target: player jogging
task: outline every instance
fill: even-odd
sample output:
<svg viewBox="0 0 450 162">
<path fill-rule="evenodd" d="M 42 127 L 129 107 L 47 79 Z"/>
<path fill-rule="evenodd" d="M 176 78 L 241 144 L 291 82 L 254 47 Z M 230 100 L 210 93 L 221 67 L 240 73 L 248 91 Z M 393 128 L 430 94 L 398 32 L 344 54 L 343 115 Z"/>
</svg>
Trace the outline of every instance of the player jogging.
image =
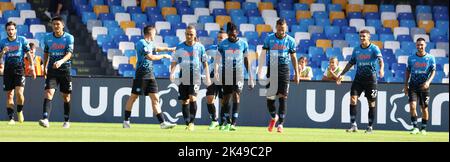
<svg viewBox="0 0 450 162">
<path fill-rule="evenodd" d="M 6 97 L 6 101 L 7 112 L 9 119 L 8 124 L 13 125 L 15 124 L 14 115 L 14 95 L 16 95 L 17 111 L 18 121 L 23 124 L 24 120 L 23 111 L 24 101 L 24 88 L 25 84 L 24 67 L 24 59 L 25 53 L 29 58 L 30 52 L 29 54 L 30 49 L 27 41 L 25 37 L 15 35 L 17 34 L 16 24 L 11 21 L 5 24 L 5 29 L 7 32 L 7 38 L 0 40 L 0 49 L 2 50 L 0 53 L 0 58 L 5 56 L 5 65 L 3 81 L 4 89 L 7 92 Z M 32 71 L 33 77 L 35 80 L 36 76 L 34 71 Z M 32 65 L 34 64 L 32 59 L 29 60 Z"/>
</svg>

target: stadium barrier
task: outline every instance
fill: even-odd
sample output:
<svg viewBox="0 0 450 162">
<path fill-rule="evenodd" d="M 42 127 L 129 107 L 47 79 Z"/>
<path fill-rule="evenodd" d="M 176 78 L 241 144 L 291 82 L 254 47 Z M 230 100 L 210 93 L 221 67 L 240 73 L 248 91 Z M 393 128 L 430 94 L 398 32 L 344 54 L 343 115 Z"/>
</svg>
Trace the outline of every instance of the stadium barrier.
<svg viewBox="0 0 450 162">
<path fill-rule="evenodd" d="M 322 128 L 348 128 L 350 120 L 349 113 L 350 82 L 346 82 L 339 86 L 332 82 L 303 81 L 298 85 L 291 83 L 289 93 L 287 114 L 285 127 Z M 132 78 L 87 77 L 73 77 L 73 84 L 71 122 L 104 122 L 121 124 L 126 101 L 131 92 Z M 380 130 L 408 130 L 412 128 L 410 120 L 408 99 L 402 91 L 403 84 L 395 83 L 388 84 L 378 83 L 377 107 L 374 128 Z M 266 106 L 266 100 L 262 86 L 257 85 L 252 91 L 245 87 L 242 94 L 239 118 L 237 122 L 238 126 L 266 126 L 270 118 Z M 430 115 L 428 131 L 449 131 L 449 84 L 432 84 L 429 103 L 429 111 Z M 40 77 L 33 81 L 29 76 L 26 80 L 24 114 L 27 121 L 36 121 L 41 118 L 44 93 L 44 78 Z M 180 124 L 184 123 L 178 98 L 177 86 L 166 79 L 158 79 L 160 101 L 166 120 Z M 131 123 L 158 123 L 152 112 L 150 99 L 139 97 L 133 108 Z M 202 86 L 198 95 L 198 106 L 196 124 L 209 124 L 210 120 L 206 106 L 206 87 Z M 59 90 L 57 90 L 53 100 L 53 107 L 50 118 L 51 121 L 63 121 L 63 103 Z M 362 94 L 358 104 L 357 122 L 361 128 L 366 128 L 368 121 L 367 116 L 368 108 L 367 101 Z M 5 107 L 5 91 L 0 96 L 0 119 L 5 121 L 7 117 Z M 0 83 L 3 84 L 3 79 L 0 75 Z M 420 108 L 418 107 L 418 112 L 420 117 Z M 216 102 L 216 108 L 220 108 Z"/>
</svg>

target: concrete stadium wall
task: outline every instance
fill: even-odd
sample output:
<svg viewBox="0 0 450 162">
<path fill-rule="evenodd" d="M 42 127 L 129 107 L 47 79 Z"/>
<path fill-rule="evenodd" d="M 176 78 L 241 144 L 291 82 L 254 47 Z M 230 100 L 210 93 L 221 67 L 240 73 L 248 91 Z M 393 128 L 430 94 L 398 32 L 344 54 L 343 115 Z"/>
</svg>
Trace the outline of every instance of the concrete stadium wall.
<svg viewBox="0 0 450 162">
<path fill-rule="evenodd" d="M 344 83 L 340 87 L 331 82 L 308 82 L 304 81 L 297 85 L 291 82 L 288 104 L 288 110 L 285 127 L 324 128 L 347 128 L 349 124 L 349 100 L 351 83 Z M 123 110 L 131 90 L 132 78 L 107 78 L 73 77 L 73 84 L 71 122 L 111 122 L 120 125 L 123 119 Z M 402 91 L 403 84 L 389 84 L 379 83 L 378 88 L 377 111 L 374 129 L 397 130 L 404 130 L 412 128 L 410 120 L 408 100 Z M 252 92 L 245 87 L 242 96 L 238 125 L 253 126 L 266 126 L 270 118 L 266 106 L 266 99 L 262 94 L 261 86 L 257 86 Z M 449 131 L 449 84 L 433 84 L 431 87 L 429 131 Z M 42 117 L 44 81 L 42 77 L 35 80 L 27 77 L 25 92 L 26 102 L 24 108 L 24 114 L 27 121 L 36 121 Z M 167 120 L 180 124 L 184 124 L 181 112 L 181 107 L 177 98 L 177 86 L 166 79 L 158 79 L 162 109 Z M 150 107 L 151 103 L 149 98 L 140 97 L 136 103 L 132 113 L 131 123 L 158 123 Z M 196 124 L 209 124 L 210 120 L 206 106 L 206 89 L 202 86 L 198 98 L 198 108 Z M 50 119 L 52 121 L 63 121 L 63 104 L 58 89 L 53 100 L 53 108 Z M 359 103 L 357 121 L 360 127 L 364 128 L 368 123 L 367 118 L 368 107 L 366 97 L 361 97 Z M 7 120 L 5 105 L 5 92 L 1 92 L 0 97 L 0 120 Z M 3 84 L 3 78 L 0 76 L 0 83 Z"/>
</svg>

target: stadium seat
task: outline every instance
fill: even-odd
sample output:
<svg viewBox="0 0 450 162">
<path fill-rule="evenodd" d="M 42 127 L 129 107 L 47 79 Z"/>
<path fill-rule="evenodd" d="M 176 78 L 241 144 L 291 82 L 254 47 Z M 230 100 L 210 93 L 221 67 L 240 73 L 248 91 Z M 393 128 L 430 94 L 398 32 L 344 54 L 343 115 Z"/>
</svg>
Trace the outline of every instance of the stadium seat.
<svg viewBox="0 0 450 162">
<path fill-rule="evenodd" d="M 15 10 L 14 4 L 10 2 L 0 2 L 0 11 Z"/>
<path fill-rule="evenodd" d="M 402 13 L 412 13 L 412 9 L 411 5 L 405 4 L 399 4 L 397 5 L 396 6 L 396 12 L 397 14 Z"/>
<path fill-rule="evenodd" d="M 166 17 L 168 15 L 177 15 L 177 11 L 175 7 L 164 7 L 161 9 L 161 13 L 163 17 Z"/>
<path fill-rule="evenodd" d="M 136 26 L 135 22 L 133 21 L 121 21 L 120 23 L 120 27 L 124 30 L 126 30 L 128 28 L 135 28 Z"/>
<path fill-rule="evenodd" d="M 231 22 L 231 18 L 230 16 L 218 15 L 220 16 L 216 16 L 216 23 L 221 27 L 222 27 L 228 23 L 229 22 Z"/>
<path fill-rule="evenodd" d="M 342 54 L 345 59 L 347 56 L 351 56 L 353 52 L 353 47 L 345 47 L 343 48 L 342 49 Z"/>
<path fill-rule="evenodd" d="M 427 43 L 430 42 L 430 39 L 428 35 L 426 34 L 415 34 L 417 35 L 413 35 L 413 41 L 416 42 L 418 38 L 424 38 Z M 427 48 L 429 45 L 428 43 L 428 45 Z"/>
<path fill-rule="evenodd" d="M 364 4 L 363 7 L 362 11 L 364 14 L 371 13 L 377 13 L 378 11 L 378 5 L 370 4 Z"/>
<path fill-rule="evenodd" d="M 397 14 L 394 12 L 382 12 L 381 15 L 381 21 L 384 22 L 386 20 L 397 20 Z"/>
<path fill-rule="evenodd" d="M 311 34 L 320 33 L 324 33 L 324 30 L 322 26 L 320 26 L 312 25 L 308 27 L 308 32 Z"/>
<path fill-rule="evenodd" d="M 132 42 L 120 42 L 118 46 L 120 48 L 118 49 L 122 51 L 123 54 L 125 51 L 126 50 L 131 50 L 135 49 L 135 44 Z"/>
<path fill-rule="evenodd" d="M 146 12 L 146 8 L 149 7 L 156 7 L 157 5 L 156 0 L 141 0 L 141 3 L 140 1 L 141 6 L 140 6 L 142 11 Z"/>
<path fill-rule="evenodd" d="M 337 48 L 344 49 L 342 48 L 347 47 L 349 46 L 347 42 L 344 40 L 334 40 L 332 41 L 333 47 L 333 48 Z"/>
<path fill-rule="evenodd" d="M 198 19 L 198 16 L 194 15 L 182 15 L 181 22 L 188 24 L 195 23 L 197 23 Z"/>
<path fill-rule="evenodd" d="M 131 39 L 131 37 L 134 36 L 141 36 L 142 34 L 142 32 L 140 28 L 127 28 L 125 31 L 125 35 L 127 35 L 129 39 L 130 41 Z"/>
<path fill-rule="evenodd" d="M 122 0 L 121 3 L 121 7 L 122 5 L 125 9 L 126 8 L 134 6 L 137 6 L 137 1 L 135 0 Z"/>
<path fill-rule="evenodd" d="M 270 2 L 261 2 L 258 4 L 258 8 L 260 11 L 267 10 L 273 10 L 274 8 L 273 4 Z"/>
<path fill-rule="evenodd" d="M 419 21 L 418 23 L 418 27 L 421 28 L 425 29 L 426 34 L 427 33 L 430 33 L 431 29 L 434 28 L 434 21 Z"/>
<path fill-rule="evenodd" d="M 35 38 L 36 34 L 37 33 L 41 33 L 41 32 L 45 33 L 46 31 L 46 27 L 44 25 L 32 24 L 34 25 L 30 25 L 29 30 L 33 35 Z"/>
<path fill-rule="evenodd" d="M 330 16 L 329 14 L 330 18 L 330 21 L 333 22 L 333 20 L 338 19 L 345 19 L 346 18 L 344 12 L 330 12 Z"/>
<path fill-rule="evenodd" d="M 119 66 L 119 64 L 128 64 L 128 57 L 124 56 L 120 56 L 114 55 L 112 59 L 112 65 L 114 70 L 118 70 Z"/>
<path fill-rule="evenodd" d="M 131 21 L 131 19 L 130 14 L 126 13 L 116 13 L 115 15 L 115 19 L 119 24 L 123 21 Z"/>
<path fill-rule="evenodd" d="M 310 11 L 313 15 L 315 11 L 316 12 L 320 11 L 324 12 L 326 11 L 326 7 L 325 4 L 319 3 L 312 3 L 310 6 Z"/>
<path fill-rule="evenodd" d="M 96 13 L 98 17 L 100 15 L 98 14 L 105 13 L 109 13 L 109 7 L 106 5 L 97 5 L 93 7 L 94 14 L 95 13 Z"/>
<path fill-rule="evenodd" d="M 429 53 L 435 57 L 447 57 L 446 55 L 446 51 L 442 49 L 431 49 Z"/>
<path fill-rule="evenodd" d="M 358 4 L 347 4 L 346 7 L 346 12 L 348 16 L 348 13 L 355 12 L 362 12 L 362 8 L 361 8 L 362 6 Z"/>
<path fill-rule="evenodd" d="M 433 20 L 433 17 L 431 13 L 419 13 L 418 15 L 417 13 L 416 20 L 418 21 L 422 21 L 420 20 L 425 21 L 429 21 Z"/>
<path fill-rule="evenodd" d="M 397 36 L 400 35 L 409 35 L 409 28 L 405 27 L 396 27 L 392 30 L 394 31 L 393 33 L 396 40 L 397 38 Z"/>
<path fill-rule="evenodd" d="M 241 9 L 241 4 L 240 2 L 232 1 L 227 1 L 225 4 L 225 9 L 229 10 L 232 9 Z"/>
<path fill-rule="evenodd" d="M 325 49 L 333 47 L 332 46 L 331 42 L 330 40 L 322 39 L 318 39 L 316 42 L 316 47 L 319 47 L 325 50 Z"/>
<path fill-rule="evenodd" d="M 256 24 L 256 30 L 261 37 L 261 33 L 264 32 L 272 32 L 272 27 L 269 25 L 258 24 L 257 26 Z"/>
<path fill-rule="evenodd" d="M 399 27 L 399 23 L 398 20 L 387 20 L 383 21 L 383 27 L 387 28 L 391 28 L 391 30 L 397 27 Z"/>
<path fill-rule="evenodd" d="M 349 24 L 349 26 L 352 26 L 356 28 L 356 31 L 360 31 L 363 26 L 364 28 L 365 24 L 365 20 L 363 19 L 350 19 Z"/>
</svg>

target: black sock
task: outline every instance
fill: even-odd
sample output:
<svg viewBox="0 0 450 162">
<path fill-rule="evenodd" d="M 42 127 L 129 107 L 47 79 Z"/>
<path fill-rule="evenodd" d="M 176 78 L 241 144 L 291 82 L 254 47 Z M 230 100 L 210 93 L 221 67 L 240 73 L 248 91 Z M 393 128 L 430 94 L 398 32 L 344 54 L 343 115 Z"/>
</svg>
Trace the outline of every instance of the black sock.
<svg viewBox="0 0 450 162">
<path fill-rule="evenodd" d="M 183 117 L 187 126 L 189 123 L 189 118 L 190 114 L 189 111 L 188 104 L 184 105 L 183 103 L 182 106 L 182 111 Z"/>
<path fill-rule="evenodd" d="M 369 107 L 368 118 L 369 122 L 369 126 L 372 126 L 375 118 L 375 107 Z"/>
<path fill-rule="evenodd" d="M 414 128 L 418 128 L 418 127 L 417 124 L 418 126 L 417 120 L 417 116 L 411 116 L 411 120 Z"/>
<path fill-rule="evenodd" d="M 190 123 L 194 123 L 195 118 L 197 110 L 197 103 L 195 102 L 190 102 Z"/>
<path fill-rule="evenodd" d="M 426 120 L 422 118 L 422 121 L 421 130 L 426 130 L 428 120 Z"/>
<path fill-rule="evenodd" d="M 267 105 L 269 112 L 269 113 L 272 118 L 275 118 L 276 117 L 276 113 L 275 100 L 273 100 L 267 99 Z"/>
<path fill-rule="evenodd" d="M 43 109 L 43 119 L 45 119 L 49 118 L 50 113 L 52 108 L 51 100 L 52 101 L 53 100 L 45 99 L 44 98 Z"/>
<path fill-rule="evenodd" d="M 124 115 L 125 113 L 124 121 L 129 121 L 130 120 L 131 112 L 132 111 L 129 111 L 125 110 Z"/>
<path fill-rule="evenodd" d="M 64 103 L 64 121 L 67 122 L 69 121 L 71 107 L 70 104 L 70 102 L 66 103 Z"/>
<path fill-rule="evenodd" d="M 158 113 L 160 114 L 156 114 L 157 118 L 159 122 L 160 123 L 161 123 L 165 122 L 164 118 L 162 114 L 163 113 Z"/>
<path fill-rule="evenodd" d="M 217 121 L 216 111 L 215 106 L 214 104 L 207 104 L 208 111 L 210 115 L 210 117 L 212 121 Z"/>
<path fill-rule="evenodd" d="M 278 123 L 282 125 L 284 124 L 284 120 L 286 115 L 287 105 L 287 99 L 283 98 L 279 98 L 279 113 L 278 111 L 279 118 Z"/>
<path fill-rule="evenodd" d="M 232 114 L 232 120 L 231 124 L 233 125 L 237 125 L 236 124 L 239 114 L 239 108 L 240 104 L 238 103 L 233 103 Z"/>
<path fill-rule="evenodd" d="M 14 109 L 12 108 L 7 108 L 7 112 L 9 119 L 9 120 L 13 120 L 14 118 Z"/>
<path fill-rule="evenodd" d="M 228 122 L 229 118 L 229 114 L 230 108 L 229 103 L 224 103 L 222 107 L 221 108 L 221 119 L 220 123 L 221 121 L 220 125 L 223 125 Z"/>
<path fill-rule="evenodd" d="M 23 109 L 23 105 L 17 105 L 17 111 L 18 113 L 22 112 Z"/>
<path fill-rule="evenodd" d="M 356 105 L 351 105 L 350 103 L 350 119 L 352 124 L 357 124 L 355 122 L 356 120 L 356 116 L 357 112 Z"/>
</svg>

